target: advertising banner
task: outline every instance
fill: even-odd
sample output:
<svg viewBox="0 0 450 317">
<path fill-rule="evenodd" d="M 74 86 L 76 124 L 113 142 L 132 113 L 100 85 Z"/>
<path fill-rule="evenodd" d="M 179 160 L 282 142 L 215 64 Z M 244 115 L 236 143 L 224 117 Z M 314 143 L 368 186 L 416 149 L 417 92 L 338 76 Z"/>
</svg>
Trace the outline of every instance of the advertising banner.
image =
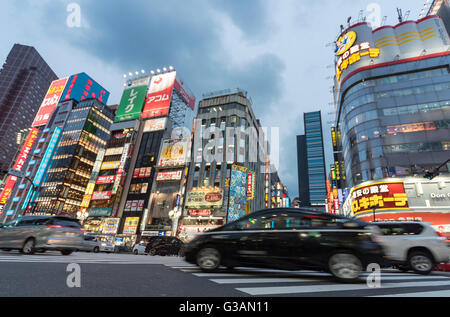
<svg viewBox="0 0 450 317">
<path fill-rule="evenodd" d="M 169 111 L 172 94 L 173 89 L 176 77 L 176 71 L 167 73 L 153 76 L 151 80 L 149 91 L 147 96 L 142 114 L 142 118 L 151 118 L 164 116 L 168 115 Z"/>
<path fill-rule="evenodd" d="M 119 147 L 115 148 L 108 148 L 106 151 L 105 156 L 115 155 L 119 155 L 123 153 L 123 147 Z"/>
<path fill-rule="evenodd" d="M 107 218 L 103 219 L 101 227 L 102 227 L 102 233 L 105 234 L 115 234 L 117 231 L 120 219 L 121 218 Z"/>
<path fill-rule="evenodd" d="M 254 198 L 255 184 L 255 173 L 249 171 L 247 174 L 247 200 L 251 200 Z"/>
<path fill-rule="evenodd" d="M 12 175 L 9 175 L 5 184 L 2 192 L 0 195 L 0 215 L 2 214 L 4 206 L 7 202 L 17 181 L 17 177 Z"/>
<path fill-rule="evenodd" d="M 14 170 L 21 171 L 31 150 L 32 146 L 34 143 L 36 139 L 39 132 L 40 131 L 36 128 L 32 128 L 32 129 L 28 135 L 23 146 L 22 147 L 13 167 Z"/>
<path fill-rule="evenodd" d="M 365 186 L 357 187 L 352 190 L 350 194 L 352 199 L 351 207 L 354 215 L 364 212 L 372 211 L 375 206 L 376 211 L 388 209 L 409 209 L 408 202 L 408 198 L 405 192 L 403 182 L 393 182 L 391 183 L 375 183 Z"/>
<path fill-rule="evenodd" d="M 89 214 L 89 217 L 107 217 L 111 215 L 112 208 L 90 208 L 87 210 Z"/>
<path fill-rule="evenodd" d="M 85 207 L 85 208 L 89 207 L 90 202 L 91 200 L 91 196 L 95 188 L 95 184 L 98 177 L 99 172 L 101 168 L 102 162 L 105 155 L 105 150 L 101 148 L 97 154 L 96 160 L 95 160 L 93 168 L 91 172 L 91 175 L 85 191 L 81 205 L 81 207 Z"/>
<path fill-rule="evenodd" d="M 236 220 L 245 215 L 245 205 L 247 197 L 248 168 L 234 164 L 232 165 L 231 174 L 229 192 L 228 212 L 227 217 L 228 222 Z"/>
<path fill-rule="evenodd" d="M 127 217 L 125 220 L 124 225 L 123 234 L 134 234 L 136 233 L 139 221 L 139 217 Z"/>
<path fill-rule="evenodd" d="M 50 140 L 39 167 L 34 178 L 33 183 L 35 186 L 39 186 L 41 184 L 43 177 L 47 170 L 55 149 L 57 145 L 61 135 L 62 131 L 62 129 L 58 127 L 56 127 Z"/>
<path fill-rule="evenodd" d="M 165 117 L 163 118 L 159 118 L 146 120 L 144 124 L 144 127 L 143 132 L 151 132 L 163 130 L 166 128 L 167 120 L 167 118 Z"/>
<path fill-rule="evenodd" d="M 103 162 L 101 165 L 101 170 L 118 169 L 120 165 L 120 161 L 111 161 L 109 162 Z"/>
<path fill-rule="evenodd" d="M 65 89 L 62 95 L 61 101 L 73 99 L 79 102 L 91 98 L 96 99 L 104 104 L 108 104 L 107 103 L 110 93 L 93 79 L 84 72 L 78 74 L 72 75 L 69 79 Z"/>
<path fill-rule="evenodd" d="M 111 197 L 111 191 L 104 191 L 100 192 L 94 192 L 91 199 L 94 200 L 103 200 L 110 199 Z"/>
<path fill-rule="evenodd" d="M 184 137 L 180 139 L 163 139 L 162 146 L 158 163 L 158 167 L 169 167 L 184 166 L 188 160 L 190 152 L 189 149 L 190 141 L 190 137 Z"/>
<path fill-rule="evenodd" d="M 108 176 L 99 176 L 97 179 L 96 184 L 108 184 L 113 183 L 116 177 L 116 175 L 112 175 Z"/>
<path fill-rule="evenodd" d="M 223 203 L 223 189 L 211 188 L 197 188 L 187 192 L 186 205 L 187 208 L 196 208 L 200 207 L 215 208 L 221 208 Z"/>
<path fill-rule="evenodd" d="M 132 82 L 129 87 L 124 90 L 117 112 L 115 119 L 115 122 L 118 122 L 136 119 L 141 116 L 142 109 L 146 96 L 149 78 L 147 78 L 147 81 L 142 82 L 142 80 L 134 83 Z"/>
<path fill-rule="evenodd" d="M 62 78 L 64 79 L 59 79 L 52 82 L 47 92 L 35 118 L 32 124 L 32 127 L 36 127 L 41 126 L 47 124 L 51 115 L 55 109 L 62 95 L 67 83 L 69 78 Z"/>
<path fill-rule="evenodd" d="M 122 176 L 124 172 L 124 168 L 128 157 L 130 147 L 130 143 L 128 143 L 124 145 L 119 167 L 115 178 L 113 187 L 112 192 L 112 194 L 116 194 L 119 187 Z"/>
<path fill-rule="evenodd" d="M 182 170 L 178 170 L 180 171 L 159 172 L 158 172 L 156 177 L 156 181 L 166 181 L 181 180 L 182 176 Z"/>
<path fill-rule="evenodd" d="M 188 89 L 184 87 L 184 83 L 182 80 L 176 79 L 174 85 L 175 90 L 180 94 L 182 98 L 188 105 L 194 111 L 196 98 L 195 97 L 192 93 L 188 91 Z"/>
</svg>

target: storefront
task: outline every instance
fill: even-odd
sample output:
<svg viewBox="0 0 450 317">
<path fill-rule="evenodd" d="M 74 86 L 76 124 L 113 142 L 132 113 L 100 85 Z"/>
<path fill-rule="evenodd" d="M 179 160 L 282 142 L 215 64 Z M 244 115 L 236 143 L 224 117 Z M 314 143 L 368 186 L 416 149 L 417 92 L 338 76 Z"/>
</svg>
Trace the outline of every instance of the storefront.
<svg viewBox="0 0 450 317">
<path fill-rule="evenodd" d="M 353 188 L 344 206 L 349 215 L 361 220 L 370 222 L 375 221 L 416 221 L 429 222 L 438 231 L 446 234 L 450 234 L 450 178 L 446 177 L 438 177 L 430 181 L 419 177 L 410 177 L 399 179 L 392 178 L 379 181 L 366 182 L 357 187 Z"/>
</svg>

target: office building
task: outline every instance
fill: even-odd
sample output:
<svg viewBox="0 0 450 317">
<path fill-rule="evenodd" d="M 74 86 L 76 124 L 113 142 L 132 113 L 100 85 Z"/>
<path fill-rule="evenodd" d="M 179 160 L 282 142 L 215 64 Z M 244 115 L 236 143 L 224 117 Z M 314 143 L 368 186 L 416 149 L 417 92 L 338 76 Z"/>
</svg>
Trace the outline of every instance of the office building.
<svg viewBox="0 0 450 317">
<path fill-rule="evenodd" d="M 305 134 L 297 136 L 297 151 L 298 169 L 299 197 L 301 206 L 324 206 L 327 197 L 326 182 L 325 156 L 324 152 L 321 111 L 304 113 L 304 130 Z"/>
<path fill-rule="evenodd" d="M 6 60 L 0 72 L 0 177 L 3 177 L 13 161 L 14 156 L 18 150 L 16 143 L 17 134 L 20 130 L 29 128 L 47 91 L 50 83 L 58 77 L 40 55 L 34 47 L 19 44 L 15 44 L 8 55 Z"/>
</svg>

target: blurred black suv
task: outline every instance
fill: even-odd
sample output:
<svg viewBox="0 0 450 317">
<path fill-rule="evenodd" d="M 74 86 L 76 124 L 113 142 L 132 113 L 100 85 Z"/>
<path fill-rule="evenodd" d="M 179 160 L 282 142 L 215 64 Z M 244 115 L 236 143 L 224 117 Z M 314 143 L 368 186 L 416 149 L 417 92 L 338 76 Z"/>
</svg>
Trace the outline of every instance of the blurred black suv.
<svg viewBox="0 0 450 317">
<path fill-rule="evenodd" d="M 248 215 L 236 221 L 206 232 L 197 236 L 184 247 L 185 261 L 198 265 L 205 272 L 215 271 L 221 265 L 230 268 L 239 267 L 257 267 L 290 270 L 308 269 L 328 271 L 341 281 L 353 281 L 357 279 L 362 271 L 371 263 L 384 263 L 382 246 L 377 243 L 379 231 L 368 223 L 332 214 L 320 213 L 297 209 L 266 209 Z"/>
</svg>

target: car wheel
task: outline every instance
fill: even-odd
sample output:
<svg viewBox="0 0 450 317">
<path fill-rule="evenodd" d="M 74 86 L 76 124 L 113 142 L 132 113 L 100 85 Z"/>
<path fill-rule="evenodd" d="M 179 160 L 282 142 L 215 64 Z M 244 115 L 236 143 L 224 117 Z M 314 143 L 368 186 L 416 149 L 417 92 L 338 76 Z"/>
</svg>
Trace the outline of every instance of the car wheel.
<svg viewBox="0 0 450 317">
<path fill-rule="evenodd" d="M 219 251 L 213 248 L 204 248 L 199 251 L 197 255 L 197 264 L 200 268 L 202 270 L 206 272 L 212 272 L 216 270 L 220 265 L 221 259 Z"/>
<path fill-rule="evenodd" d="M 411 253 L 408 259 L 408 263 L 410 267 L 415 273 L 425 275 L 429 274 L 432 270 L 434 266 L 433 261 L 430 255 L 425 252 L 417 251 Z"/>
<path fill-rule="evenodd" d="M 28 254 L 30 255 L 35 253 L 35 247 L 34 249 L 35 244 L 35 240 L 31 238 L 27 240 L 26 240 L 21 251 L 24 254 Z"/>
<path fill-rule="evenodd" d="M 93 252 L 95 253 L 99 253 L 100 251 L 99 247 L 94 247 Z"/>
<path fill-rule="evenodd" d="M 71 250 L 61 250 L 61 254 L 64 255 L 68 255 L 72 254 L 73 251 Z"/>
<path fill-rule="evenodd" d="M 328 268 L 331 273 L 340 281 L 345 282 L 351 282 L 357 280 L 363 270 L 363 266 L 359 258 L 355 255 L 351 253 L 334 253 L 329 259 L 328 264 Z"/>
<path fill-rule="evenodd" d="M 135 249 L 133 253 L 136 255 L 140 254 L 139 253 L 137 249 Z"/>
</svg>

